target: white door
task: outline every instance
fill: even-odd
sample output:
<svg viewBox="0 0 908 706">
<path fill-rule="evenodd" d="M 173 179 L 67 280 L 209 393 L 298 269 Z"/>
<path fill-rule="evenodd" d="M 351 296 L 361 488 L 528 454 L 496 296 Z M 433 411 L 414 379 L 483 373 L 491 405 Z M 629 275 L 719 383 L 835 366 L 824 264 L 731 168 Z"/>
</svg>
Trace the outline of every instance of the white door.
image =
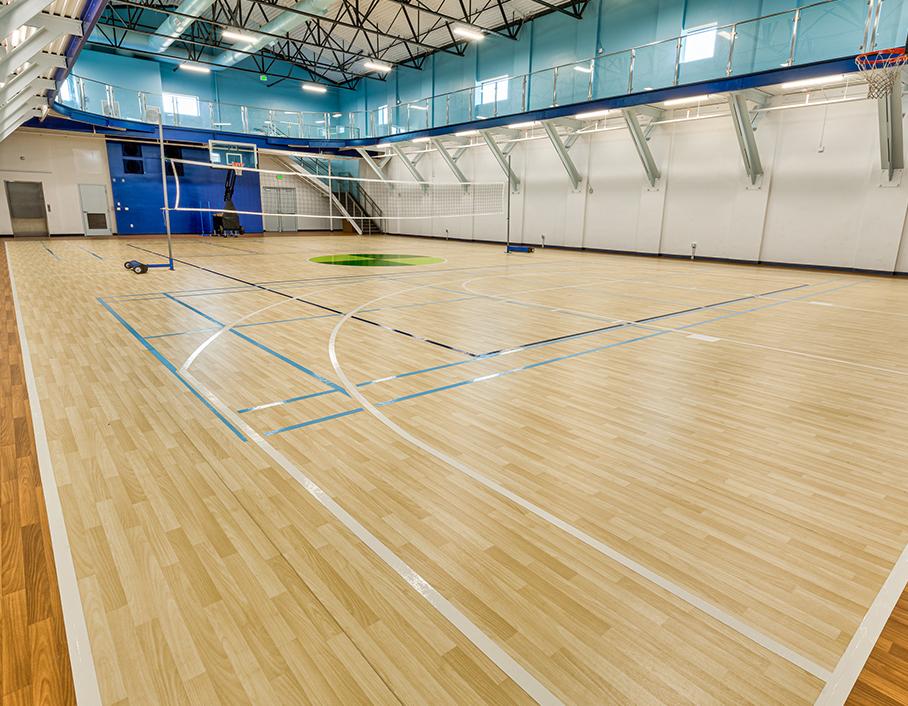
<svg viewBox="0 0 908 706">
<path fill-rule="evenodd" d="M 280 203 L 281 205 L 280 214 L 296 214 L 296 194 L 294 189 L 290 188 L 281 188 Z M 294 232 L 298 230 L 297 218 L 294 216 L 282 215 L 280 219 L 281 221 L 281 231 L 288 232 Z"/>
<path fill-rule="evenodd" d="M 111 229 L 109 221 L 108 204 L 106 186 L 95 184 L 80 184 L 79 188 L 84 232 L 86 236 L 92 236 L 111 235 Z"/>
<path fill-rule="evenodd" d="M 280 189 L 273 187 L 262 187 L 262 201 L 263 211 L 268 215 L 264 215 L 263 220 L 263 228 L 265 232 L 281 232 L 281 216 L 276 214 L 280 214 Z"/>
</svg>

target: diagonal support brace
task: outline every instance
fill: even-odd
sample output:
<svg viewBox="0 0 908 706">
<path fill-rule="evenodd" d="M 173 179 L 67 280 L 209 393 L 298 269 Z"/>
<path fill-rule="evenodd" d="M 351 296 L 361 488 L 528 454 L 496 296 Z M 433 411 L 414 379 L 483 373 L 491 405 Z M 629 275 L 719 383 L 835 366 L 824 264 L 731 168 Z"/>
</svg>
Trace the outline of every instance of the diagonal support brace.
<svg viewBox="0 0 908 706">
<path fill-rule="evenodd" d="M 542 125 L 551 143 L 562 163 L 571 182 L 574 191 L 579 190 L 582 178 L 568 152 L 557 131 L 555 125 L 548 121 L 544 121 Z"/>
<path fill-rule="evenodd" d="M 402 161 L 409 172 L 417 182 L 423 182 L 425 181 L 413 163 L 402 151 L 398 145 L 391 145 L 390 148 L 394 155 L 398 157 Z"/>
<path fill-rule="evenodd" d="M 740 93 L 729 94 L 728 100 L 735 131 L 748 177 L 752 185 L 756 185 L 763 173 L 763 169 L 755 137 L 752 121 L 752 117 L 748 108 L 746 96 Z"/>
<path fill-rule="evenodd" d="M 369 153 L 368 151 L 358 146 L 355 150 L 382 182 L 386 182 L 388 180 L 381 167 Z"/>
<path fill-rule="evenodd" d="M 622 111 L 631 136 L 641 161 L 648 181 L 651 187 L 655 187 L 656 183 L 661 177 L 660 171 L 654 159 L 644 132 L 639 122 L 637 111 L 632 108 L 627 108 Z"/>
<path fill-rule="evenodd" d="M 492 136 L 486 131 L 482 131 L 481 135 L 504 173 L 508 177 L 512 192 L 517 192 L 520 185 L 520 180 L 511 168 L 506 157 L 502 152 L 500 148 Z"/>
<path fill-rule="evenodd" d="M 466 185 L 467 180 L 461 169 L 459 168 L 451 154 L 447 150 L 439 138 L 432 138 L 430 143 L 434 146 L 456 178 L 460 183 Z"/>
</svg>

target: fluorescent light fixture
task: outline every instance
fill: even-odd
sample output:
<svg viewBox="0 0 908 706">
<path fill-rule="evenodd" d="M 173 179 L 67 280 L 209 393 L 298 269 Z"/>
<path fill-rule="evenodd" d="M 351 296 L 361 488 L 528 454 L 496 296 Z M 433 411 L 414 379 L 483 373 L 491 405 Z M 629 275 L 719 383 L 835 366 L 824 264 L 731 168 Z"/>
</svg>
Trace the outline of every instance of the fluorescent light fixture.
<svg viewBox="0 0 908 706">
<path fill-rule="evenodd" d="M 231 123 L 227 122 L 213 122 L 212 125 L 217 127 L 230 126 L 231 126 Z"/>
<path fill-rule="evenodd" d="M 413 139 L 412 142 L 416 143 L 420 143 L 429 142 L 431 138 L 427 137 L 419 137 Z"/>
<path fill-rule="evenodd" d="M 308 92 L 321 94 L 325 94 L 327 92 L 327 88 L 321 85 L 306 83 L 302 83 L 302 90 Z"/>
<path fill-rule="evenodd" d="M 590 74 L 593 72 L 593 68 L 590 66 L 584 66 L 576 65 L 573 67 L 575 71 L 586 74 Z"/>
<path fill-rule="evenodd" d="M 528 122 L 523 122 L 511 124 L 507 126 L 510 129 L 524 129 L 531 128 L 539 124 L 538 121 L 526 121 Z"/>
<path fill-rule="evenodd" d="M 456 26 L 450 31 L 456 36 L 472 41 L 481 41 L 485 35 L 481 32 L 475 29 L 463 26 Z"/>
<path fill-rule="evenodd" d="M 479 134 L 479 130 L 465 130 L 467 131 L 456 132 L 454 136 L 460 137 L 473 136 Z"/>
<path fill-rule="evenodd" d="M 332 113 L 331 116 L 333 118 L 337 118 L 342 117 L 342 113 Z"/>
<path fill-rule="evenodd" d="M 254 43 L 257 39 L 257 37 L 230 30 L 222 30 L 222 37 L 232 41 Z"/>
<path fill-rule="evenodd" d="M 286 115 L 296 115 L 299 113 L 292 111 L 283 111 L 283 114 Z"/>
<path fill-rule="evenodd" d="M 428 106 L 424 106 L 420 105 L 411 104 L 407 106 L 410 109 L 418 110 L 422 111 L 426 111 L 428 110 Z"/>
<path fill-rule="evenodd" d="M 825 85 L 840 82 L 845 80 L 844 74 L 837 74 L 786 82 L 781 84 L 781 88 L 791 89 L 802 88 Z"/>
<path fill-rule="evenodd" d="M 364 68 L 374 71 L 385 73 L 389 72 L 393 69 L 391 66 L 386 64 L 372 61 L 367 61 L 363 63 Z"/>
<path fill-rule="evenodd" d="M 179 65 L 179 69 L 186 71 L 207 74 L 211 72 L 210 68 L 196 64 L 182 63 Z"/>
<path fill-rule="evenodd" d="M 678 106 L 696 104 L 713 98 L 713 96 L 706 94 L 663 101 L 663 105 L 667 107 L 674 106 Z"/>
<path fill-rule="evenodd" d="M 594 120 L 605 117 L 612 111 L 608 109 L 594 111 L 581 113 L 575 115 L 574 118 L 580 120 Z"/>
</svg>

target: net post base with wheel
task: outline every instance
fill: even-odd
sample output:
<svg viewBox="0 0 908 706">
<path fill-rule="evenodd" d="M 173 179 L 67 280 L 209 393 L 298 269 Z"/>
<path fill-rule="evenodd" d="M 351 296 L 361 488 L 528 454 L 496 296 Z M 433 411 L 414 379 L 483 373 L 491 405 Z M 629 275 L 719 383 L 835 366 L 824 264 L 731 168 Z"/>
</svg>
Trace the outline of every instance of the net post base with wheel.
<svg viewBox="0 0 908 706">
<path fill-rule="evenodd" d="M 516 252 L 525 253 L 533 253 L 535 249 L 531 246 L 523 245 L 514 245 L 508 244 L 506 247 L 506 253 Z"/>
<path fill-rule="evenodd" d="M 174 269 L 173 260 L 169 259 L 168 263 L 154 263 L 150 264 L 141 262 L 136 260 L 127 260 L 124 264 L 125 269 L 131 270 L 137 274 L 143 274 L 147 273 L 149 269 L 158 268 L 166 268 L 172 270 Z"/>
</svg>

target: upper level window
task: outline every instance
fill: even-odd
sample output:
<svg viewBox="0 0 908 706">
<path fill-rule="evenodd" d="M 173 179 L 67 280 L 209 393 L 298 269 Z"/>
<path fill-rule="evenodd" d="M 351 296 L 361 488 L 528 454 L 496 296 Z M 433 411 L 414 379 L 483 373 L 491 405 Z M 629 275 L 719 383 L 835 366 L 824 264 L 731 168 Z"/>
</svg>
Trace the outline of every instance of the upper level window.
<svg viewBox="0 0 908 706">
<path fill-rule="evenodd" d="M 163 93 L 163 104 L 165 112 L 191 117 L 200 117 L 199 101 L 196 96 L 168 93 Z"/>
<path fill-rule="evenodd" d="M 383 125 L 387 125 L 389 122 L 389 111 L 387 105 L 383 105 L 376 109 L 376 119 L 378 124 Z"/>
<path fill-rule="evenodd" d="M 483 105 L 497 102 L 507 100 L 509 83 L 507 74 L 480 82 L 476 82 L 475 97 L 475 105 Z"/>
<path fill-rule="evenodd" d="M 715 49 L 717 33 L 717 23 L 712 23 L 685 30 L 680 60 L 683 63 L 712 58 L 715 53 Z"/>
</svg>

